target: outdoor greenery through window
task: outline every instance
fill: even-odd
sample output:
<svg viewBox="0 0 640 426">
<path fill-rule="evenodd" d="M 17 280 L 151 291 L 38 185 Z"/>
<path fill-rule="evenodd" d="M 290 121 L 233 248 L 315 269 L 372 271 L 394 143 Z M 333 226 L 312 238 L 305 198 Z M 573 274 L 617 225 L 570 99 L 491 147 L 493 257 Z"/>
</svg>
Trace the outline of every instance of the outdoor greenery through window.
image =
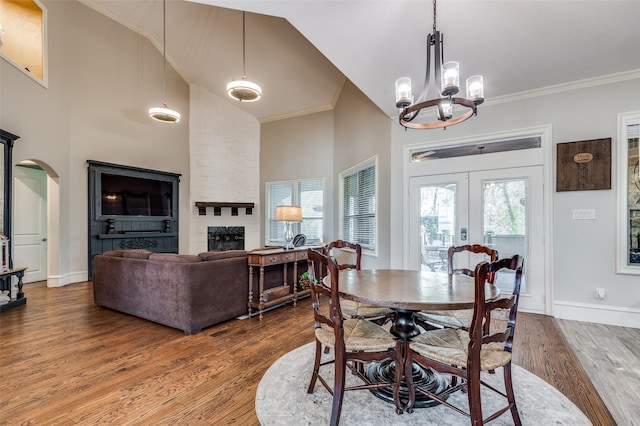
<svg viewBox="0 0 640 426">
<path fill-rule="evenodd" d="M 514 237 L 524 237 L 525 233 L 526 208 L 525 204 L 526 194 L 526 180 L 516 180 L 494 181 L 488 181 L 484 183 L 484 193 L 483 197 L 484 203 L 484 235 L 508 235 Z M 523 250 L 517 253 L 524 253 Z"/>
<path fill-rule="evenodd" d="M 284 223 L 275 221 L 276 207 L 280 205 L 289 205 L 300 206 L 302 209 L 303 223 L 292 223 L 293 235 L 303 233 L 306 237 L 306 242 L 319 242 L 323 240 L 324 183 L 322 179 L 309 180 L 274 182 L 267 182 L 266 187 L 267 200 L 266 237 L 267 245 L 281 245 L 284 241 Z"/>
<path fill-rule="evenodd" d="M 341 194 L 341 239 L 360 244 L 364 251 L 376 251 L 376 163 L 375 158 L 340 174 Z"/>
</svg>

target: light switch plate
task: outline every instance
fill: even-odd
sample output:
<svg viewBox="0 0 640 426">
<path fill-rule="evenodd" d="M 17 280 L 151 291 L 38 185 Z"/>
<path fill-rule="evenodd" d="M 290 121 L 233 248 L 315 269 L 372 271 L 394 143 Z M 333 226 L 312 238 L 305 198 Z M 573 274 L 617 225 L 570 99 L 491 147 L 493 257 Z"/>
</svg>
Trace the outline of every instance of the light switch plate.
<svg viewBox="0 0 640 426">
<path fill-rule="evenodd" d="M 573 219 L 576 220 L 595 220 L 595 210 L 593 209 L 574 209 L 573 212 Z"/>
</svg>

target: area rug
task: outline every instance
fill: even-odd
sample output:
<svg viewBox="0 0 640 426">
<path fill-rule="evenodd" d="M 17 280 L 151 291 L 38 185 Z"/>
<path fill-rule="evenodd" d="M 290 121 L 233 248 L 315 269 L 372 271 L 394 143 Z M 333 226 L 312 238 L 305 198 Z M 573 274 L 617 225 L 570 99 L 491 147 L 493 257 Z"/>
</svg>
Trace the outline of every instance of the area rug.
<svg viewBox="0 0 640 426">
<path fill-rule="evenodd" d="M 261 425 L 329 425 L 331 395 L 318 383 L 313 394 L 306 393 L 311 374 L 314 354 L 314 344 L 310 343 L 293 350 L 280 358 L 268 369 L 258 386 L 256 397 L 256 412 Z M 519 412 L 524 425 L 592 425 L 576 406 L 552 386 L 528 371 L 514 365 L 512 373 Z M 340 424 L 345 426 L 352 425 L 433 425 L 444 426 L 469 424 L 467 418 L 443 406 L 415 409 L 413 413 L 395 414 L 395 406 L 379 399 L 367 391 L 345 392 Z M 503 399 L 490 391 L 483 393 L 483 412 L 489 413 L 501 406 Z M 483 380 L 498 388 L 503 389 L 502 369 L 492 375 L 483 373 Z M 463 407 L 468 407 L 466 393 L 458 392 L 448 400 Z M 489 424 L 494 425 L 513 425 L 509 411 Z M 347 373 L 347 384 L 355 383 L 358 379 Z"/>
</svg>

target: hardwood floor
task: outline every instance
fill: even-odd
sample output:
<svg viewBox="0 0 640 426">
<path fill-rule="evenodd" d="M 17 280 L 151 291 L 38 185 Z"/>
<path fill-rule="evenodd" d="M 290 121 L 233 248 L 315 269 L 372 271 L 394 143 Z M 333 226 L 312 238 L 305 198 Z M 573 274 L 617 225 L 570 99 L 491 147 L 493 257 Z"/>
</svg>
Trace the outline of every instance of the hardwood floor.
<svg viewBox="0 0 640 426">
<path fill-rule="evenodd" d="M 558 320 L 559 325 L 564 334 L 587 373 L 615 419 L 619 425 L 640 425 L 640 404 L 637 399 L 640 392 L 640 329 L 635 328 L 615 327 L 599 324 L 565 320 Z"/>
<path fill-rule="evenodd" d="M 232 320 L 204 330 L 200 335 L 188 336 L 179 331 L 93 305 L 92 283 L 88 282 L 57 288 L 47 288 L 44 283 L 26 284 L 27 305 L 2 313 L 0 320 L 0 425 L 49 424 L 53 425 L 102 424 L 258 425 L 254 404 L 256 388 L 266 369 L 283 354 L 313 340 L 312 319 L 309 299 L 299 302 L 297 308 L 287 305 L 265 313 L 264 319 Z M 593 387 L 553 318 L 529 314 L 519 314 L 513 362 L 551 383 L 579 407 L 595 425 L 615 425 L 614 420 Z"/>
</svg>

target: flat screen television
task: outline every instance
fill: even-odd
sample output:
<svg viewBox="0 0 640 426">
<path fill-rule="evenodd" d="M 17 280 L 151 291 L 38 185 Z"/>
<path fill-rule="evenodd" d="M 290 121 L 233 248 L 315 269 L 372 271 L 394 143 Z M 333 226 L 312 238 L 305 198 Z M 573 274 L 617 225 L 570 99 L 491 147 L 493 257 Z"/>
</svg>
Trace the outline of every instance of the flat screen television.
<svg viewBox="0 0 640 426">
<path fill-rule="evenodd" d="M 169 181 L 114 174 L 102 173 L 100 177 L 101 181 L 101 215 L 137 216 L 160 216 L 167 217 L 172 216 L 173 183 Z"/>
</svg>

